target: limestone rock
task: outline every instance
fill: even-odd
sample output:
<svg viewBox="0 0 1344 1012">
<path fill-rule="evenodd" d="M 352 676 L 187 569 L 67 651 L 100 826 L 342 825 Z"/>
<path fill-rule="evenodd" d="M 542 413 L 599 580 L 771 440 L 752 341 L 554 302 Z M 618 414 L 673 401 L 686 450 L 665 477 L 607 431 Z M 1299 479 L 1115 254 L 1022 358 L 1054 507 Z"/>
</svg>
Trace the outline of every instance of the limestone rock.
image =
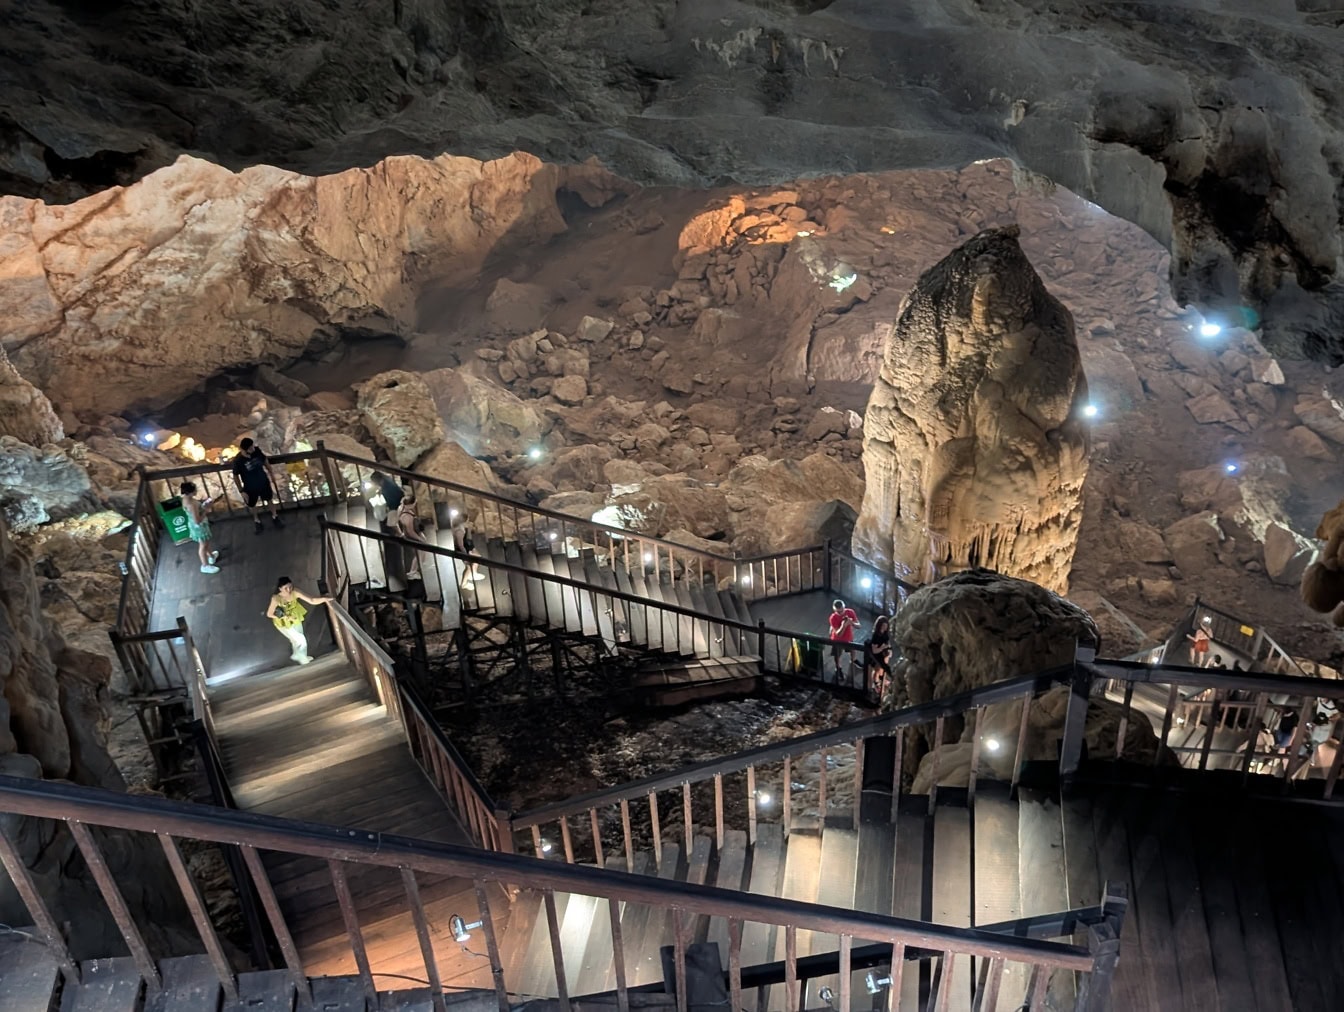
<svg viewBox="0 0 1344 1012">
<path fill-rule="evenodd" d="M 690 405 L 686 410 L 687 416 L 694 425 L 700 426 L 709 432 L 722 433 L 737 433 L 741 420 L 741 411 L 733 404 L 726 401 L 703 401 Z"/>
<path fill-rule="evenodd" d="M 533 406 L 496 384 L 458 369 L 443 368 L 421 374 L 450 437 L 485 454 L 496 456 L 518 456 L 539 445 L 551 426 L 549 421 Z"/>
<path fill-rule="evenodd" d="M 25 530 L 50 519 L 93 507 L 92 487 L 87 472 L 64 451 L 53 445 L 39 449 L 7 436 L 0 436 L 0 510 L 8 526 L 15 530 Z"/>
<path fill-rule="evenodd" d="M 1097 627 L 1100 637 L 1098 656 L 1110 658 L 1124 658 L 1156 644 L 1156 641 L 1136 625 L 1131 619 L 1104 597 L 1094 591 L 1075 591 L 1070 594 L 1069 600 L 1087 612 Z"/>
<path fill-rule="evenodd" d="M 855 536 L 857 553 L 918 583 L 939 572 L 984 565 L 1061 590 L 1066 589 L 1081 513 L 1081 489 L 1087 470 L 1088 435 L 1077 416 L 1087 393 L 1070 313 L 1048 293 L 1018 245 L 1016 228 L 984 231 L 925 273 L 907 298 L 888 346 L 865 418 L 863 459 L 868 484 Z"/>
<path fill-rule="evenodd" d="M 357 403 L 366 427 L 380 446 L 398 467 L 409 468 L 426 453 L 441 442 L 447 436 L 429 387 L 419 375 L 399 370 L 393 370 L 375 376 L 359 386 Z"/>
<path fill-rule="evenodd" d="M 553 195 L 562 187 L 601 200 L 588 183 L 612 178 L 594 165 L 565 168 L 543 164 L 531 155 L 515 154 L 489 163 L 451 156 L 388 158 L 374 168 L 310 177 L 265 165 L 238 172 L 186 155 L 142 181 L 63 206 L 0 197 L 0 313 L 7 321 L 5 343 L 21 373 L 59 403 L 105 412 L 172 402 L 218 371 L 293 358 L 320 332 L 406 333 L 415 323 L 416 280 L 426 275 L 446 284 L 468 280 L 500 246 L 546 239 L 566 229 Z"/>
<path fill-rule="evenodd" d="M 1264 554 L 1265 572 L 1273 582 L 1290 586 L 1297 586 L 1315 554 L 1315 548 L 1311 543 L 1295 534 L 1291 529 L 1274 522 L 1267 527 L 1264 538 Z"/>
<path fill-rule="evenodd" d="M 1335 454 L 1323 440 L 1313 431 L 1305 426 L 1298 425 L 1292 428 L 1287 432 L 1286 437 L 1290 447 L 1296 454 L 1311 459 L 1329 461 L 1334 460 Z"/>
<path fill-rule="evenodd" d="M 566 404 L 581 404 L 588 394 L 588 384 L 582 375 L 565 375 L 557 378 L 552 385 L 551 394 L 560 402 Z"/>
<path fill-rule="evenodd" d="M 1236 410 L 1220 392 L 1211 391 L 1186 402 L 1186 407 L 1198 423 L 1203 424 L 1240 422 L 1240 416 Z"/>
<path fill-rule="evenodd" d="M 1279 364 L 1274 358 L 1266 356 L 1253 356 L 1250 362 L 1253 377 L 1256 382 L 1274 386 L 1281 386 L 1286 382 L 1285 377 Z"/>
<path fill-rule="evenodd" d="M 579 340 L 586 342 L 596 342 L 604 339 L 614 330 L 614 323 L 609 320 L 601 319 L 586 315 L 580 322 L 575 335 Z"/>
<path fill-rule="evenodd" d="M 542 285 L 519 283 L 503 278 L 496 283 L 486 303 L 486 313 L 492 325 L 507 334 L 528 333 L 542 326 L 553 299 L 549 290 Z"/>
<path fill-rule="evenodd" d="M 447 439 L 442 441 L 418 462 L 415 470 L 428 476 L 486 491 L 499 491 L 500 480 L 486 463 L 475 458 L 454 440 Z M 450 500 L 442 490 L 435 490 L 431 485 L 431 493 L 437 499 Z"/>
<path fill-rule="evenodd" d="M 901 656 L 893 671 L 892 690 L 883 708 L 920 704 L 1008 678 L 1071 663 L 1078 643 L 1096 648 L 1101 638 L 1096 625 L 1084 610 L 1048 590 L 1027 581 L 975 568 L 949 576 L 913 592 L 892 621 L 892 639 Z"/>
<path fill-rule="evenodd" d="M 1212 511 L 1206 511 L 1173 523 L 1164 532 L 1164 538 L 1171 556 L 1177 567 L 1184 573 L 1206 573 L 1218 565 L 1218 550 L 1225 536 L 1218 519 L 1218 514 Z"/>
<path fill-rule="evenodd" d="M 1337 444 L 1344 445 L 1344 404 L 1322 393 L 1321 395 L 1301 395 L 1294 406 L 1294 412 L 1302 424 L 1319 435 Z"/>
<path fill-rule="evenodd" d="M 47 396 L 19 375 L 0 344 L 0 436 L 10 436 L 22 442 L 37 446 L 58 442 L 64 438 L 64 429 Z"/>
</svg>

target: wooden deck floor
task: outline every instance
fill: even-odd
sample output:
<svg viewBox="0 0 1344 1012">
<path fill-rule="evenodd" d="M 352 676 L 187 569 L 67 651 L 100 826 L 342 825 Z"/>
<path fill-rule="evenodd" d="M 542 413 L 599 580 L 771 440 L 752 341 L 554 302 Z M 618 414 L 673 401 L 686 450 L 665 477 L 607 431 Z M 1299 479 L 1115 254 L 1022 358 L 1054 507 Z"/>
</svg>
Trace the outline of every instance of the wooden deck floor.
<svg viewBox="0 0 1344 1012">
<path fill-rule="evenodd" d="M 337 652 L 302 668 L 292 665 L 272 672 L 240 677 L 212 688 L 211 697 L 226 772 L 238 806 L 243 810 L 438 842 L 469 845 L 468 838 L 410 754 L 399 724 L 378 704 L 364 678 Z M 354 973 L 356 968 L 330 873 L 323 861 L 268 853 L 263 860 L 310 976 Z M 348 879 L 375 974 L 385 975 L 380 986 L 391 986 L 401 977 L 425 979 L 424 965 L 401 878 L 395 870 L 347 866 Z M 490 986 L 488 961 L 454 941 L 447 925 L 452 914 L 475 915 L 477 904 L 472 882 L 424 875 L 418 881 L 442 978 L 462 986 Z M 492 890 L 492 910 L 501 929 L 507 924 L 508 906 L 500 892 Z"/>
<path fill-rule="evenodd" d="M 1344 932 L 1344 813 L 1322 806 L 1113 786 L 1084 788 L 1064 801 L 1070 888 L 1088 892 L 1107 879 L 1130 883 L 1130 912 L 1125 925 L 1112 1005 L 1116 1009 L 1242 1012 L 1328 1012 L 1344 1007 L 1344 960 L 1340 959 L 1339 941 Z"/>
<path fill-rule="evenodd" d="M 256 534 L 249 517 L 211 522 L 221 572 L 211 575 L 201 573 L 195 543 L 173 544 L 166 533 L 162 534 L 149 629 L 172 629 L 179 615 L 186 618 L 210 678 L 217 679 L 270 670 L 285 664 L 291 649 L 264 614 L 279 577 L 288 575 L 302 591 L 315 596 L 321 567 L 321 538 L 316 509 L 285 510 L 283 528 L 275 529 L 267 518 L 263 534 Z M 323 610 L 314 608 L 305 627 L 314 657 L 330 649 L 334 642 Z"/>
</svg>

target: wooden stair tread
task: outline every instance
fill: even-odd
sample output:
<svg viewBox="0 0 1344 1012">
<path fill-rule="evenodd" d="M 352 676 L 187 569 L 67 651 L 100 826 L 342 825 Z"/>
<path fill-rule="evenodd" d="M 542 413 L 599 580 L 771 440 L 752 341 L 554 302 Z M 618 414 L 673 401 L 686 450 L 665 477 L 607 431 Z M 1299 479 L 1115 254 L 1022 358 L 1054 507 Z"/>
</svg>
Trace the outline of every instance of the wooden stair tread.
<svg viewBox="0 0 1344 1012">
<path fill-rule="evenodd" d="M 59 976 L 59 965 L 41 941 L 36 929 L 29 927 L 0 934 L 0 1008 L 44 1010 L 50 1006 Z"/>
</svg>

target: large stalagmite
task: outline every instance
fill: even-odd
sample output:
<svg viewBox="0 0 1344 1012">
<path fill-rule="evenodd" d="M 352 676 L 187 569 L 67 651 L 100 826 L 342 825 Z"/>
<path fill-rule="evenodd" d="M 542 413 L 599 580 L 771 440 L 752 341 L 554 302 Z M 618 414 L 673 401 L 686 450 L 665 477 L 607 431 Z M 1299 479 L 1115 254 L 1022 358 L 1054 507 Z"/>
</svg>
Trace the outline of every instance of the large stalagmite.
<svg viewBox="0 0 1344 1012">
<path fill-rule="evenodd" d="M 978 565 L 1025 578 L 1061 593 L 1066 591 L 1081 513 L 1081 491 L 1087 468 L 1088 437 L 1080 410 L 1087 393 L 1070 312 L 1047 291 L 1019 246 L 1016 227 L 983 231 L 926 272 L 904 302 L 867 409 L 863 458 L 868 483 L 853 543 L 860 555 L 917 581 Z"/>
</svg>

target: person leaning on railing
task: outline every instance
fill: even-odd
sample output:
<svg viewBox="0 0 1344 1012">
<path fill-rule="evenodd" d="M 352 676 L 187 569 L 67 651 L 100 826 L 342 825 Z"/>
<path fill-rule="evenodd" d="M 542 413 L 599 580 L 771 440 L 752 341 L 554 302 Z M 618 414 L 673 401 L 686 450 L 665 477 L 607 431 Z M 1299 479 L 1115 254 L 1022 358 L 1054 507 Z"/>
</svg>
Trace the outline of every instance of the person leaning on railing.
<svg viewBox="0 0 1344 1012">
<path fill-rule="evenodd" d="M 305 665 L 311 662 L 303 624 L 307 613 L 304 603 L 315 605 L 331 602 L 331 598 L 323 596 L 311 597 L 297 590 L 289 577 L 280 577 L 265 614 L 292 646 L 291 659 L 294 663 Z"/>
</svg>

